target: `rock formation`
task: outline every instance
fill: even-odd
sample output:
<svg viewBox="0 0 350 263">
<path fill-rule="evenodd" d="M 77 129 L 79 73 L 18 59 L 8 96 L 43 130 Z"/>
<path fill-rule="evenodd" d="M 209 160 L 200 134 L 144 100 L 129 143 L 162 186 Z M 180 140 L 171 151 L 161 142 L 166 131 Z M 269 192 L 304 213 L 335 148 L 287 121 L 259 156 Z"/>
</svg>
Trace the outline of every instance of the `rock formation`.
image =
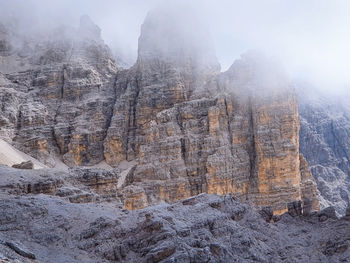
<svg viewBox="0 0 350 263">
<path fill-rule="evenodd" d="M 25 162 L 20 162 L 22 163 L 12 165 L 13 168 L 22 169 L 33 169 L 34 165 L 31 161 L 27 161 Z"/>
<path fill-rule="evenodd" d="M 300 145 L 300 150 L 307 160 L 310 166 L 311 171 L 317 183 L 317 187 L 320 192 L 320 196 L 321 206 L 324 208 L 330 205 L 335 206 L 339 214 L 345 214 L 345 210 L 350 204 L 350 147 L 350 112 L 348 106 L 348 99 L 346 96 L 341 99 L 337 98 L 332 95 L 325 96 L 325 94 L 313 92 L 314 91 L 304 92 L 310 89 L 310 85 L 300 84 L 296 85 L 299 87 L 298 93 L 300 94 L 299 105 L 301 120 Z"/>
<path fill-rule="evenodd" d="M 288 79 L 277 64 L 262 55 L 251 52 L 244 55 L 232 65 L 228 71 L 221 73 L 208 32 L 186 11 L 179 22 L 177 12 L 158 9 L 150 12 L 142 26 L 137 61 L 129 70 L 122 70 L 116 67 L 108 48 L 100 38 L 100 29 L 84 15 L 78 29 L 62 27 L 51 35 L 36 42 L 32 39 L 26 39 L 15 47 L 8 47 L 16 34 L 7 32 L 0 35 L 3 61 L 19 59 L 23 62 L 21 67 L 13 63 L 14 70 L 4 69 L 6 63 L 1 63 L 0 94 L 1 137 L 17 147 L 48 165 L 54 166 L 58 157 L 70 167 L 94 165 L 104 160 L 111 166 L 116 168 L 125 167 L 121 184 L 120 197 L 127 209 L 138 209 L 162 201 L 171 202 L 202 193 L 221 194 L 232 193 L 241 200 L 248 200 L 260 207 L 271 206 L 277 215 L 287 211 L 287 203 L 297 200 L 302 200 L 309 205 L 309 211 L 318 210 L 317 192 L 306 162 L 299 154 L 299 127 L 298 105 L 295 93 Z"/>
<path fill-rule="evenodd" d="M 180 21 L 176 10 L 164 10 L 160 8 L 149 13 L 141 29 L 137 62 L 129 69 L 122 69 L 115 64 L 110 51 L 101 38 L 101 30 L 86 16 L 82 16 L 79 28 L 61 27 L 50 33 L 39 36 L 20 35 L 15 23 L 0 25 L 0 161 L 8 166 L 0 166 L 0 262 L 301 262 L 349 262 L 350 254 L 349 154 L 348 109 L 340 104 L 336 107 L 305 95 L 298 88 L 299 100 L 292 84 L 277 62 L 257 52 L 247 52 L 222 74 L 208 33 L 190 12 L 182 12 Z M 33 169 L 16 169 L 9 166 L 29 160 Z M 330 204 L 336 204 L 336 208 L 323 208 Z M 338 214 L 347 214 L 339 219 Z"/>
<path fill-rule="evenodd" d="M 72 166 L 76 165 L 95 164 L 103 160 L 103 142 L 112 113 L 112 107 L 115 95 L 114 84 L 116 69 L 109 50 L 100 37 L 100 29 L 87 17 L 82 17 L 80 26 L 77 30 L 65 27 L 60 28 L 43 39 L 38 43 L 33 40 L 23 40 L 23 46 L 13 50 L 11 56 L 22 56 L 23 63 L 30 63 L 31 67 L 28 70 L 2 75 L 2 93 L 1 97 L 4 104 L 1 111 L 2 123 L 1 134 L 3 138 L 13 142 L 16 147 L 44 162 L 49 165 L 54 166 L 55 162 L 53 156 L 60 155 L 66 163 Z"/>
<path fill-rule="evenodd" d="M 92 262 L 159 262 L 163 263 L 174 262 L 343 262 L 349 262 L 350 217 L 336 218 L 334 209 L 328 209 L 305 216 L 285 213 L 273 223 L 267 223 L 263 217 L 255 208 L 237 201 L 231 195 L 221 196 L 203 194 L 171 204 L 163 204 L 134 211 L 123 210 L 110 203 L 97 203 L 73 204 L 59 197 L 48 196 L 43 194 L 17 197 L 5 196 L 0 193 L 0 262 L 58 262 Z"/>
<path fill-rule="evenodd" d="M 140 208 L 161 200 L 174 201 L 204 192 L 222 194 L 233 193 L 260 206 L 272 205 L 276 213 L 286 212 L 288 201 L 303 199 L 305 194 L 312 199 L 312 209 L 318 209 L 318 204 L 316 190 L 309 175 L 304 174 L 309 179 L 302 179 L 299 162 L 299 121 L 296 96 L 286 77 L 276 64 L 258 54 L 250 53 L 244 56 L 226 72 L 220 75 L 218 64 L 204 32 L 198 31 L 198 36 L 192 36 L 191 41 L 179 41 L 176 37 L 182 40 L 182 35 L 173 35 L 179 28 L 173 28 L 171 22 L 174 18 L 171 13 L 163 17 L 150 14 L 143 25 L 139 42 L 139 57 L 136 64 L 129 71 L 122 71 L 117 74 L 116 90 L 125 91 L 116 101 L 113 115 L 105 143 L 105 159 L 110 165 L 115 166 L 122 161 L 138 161 L 137 166 L 124 190 L 125 202 L 126 206 L 131 209 Z M 301 190 L 305 181 L 310 181 L 312 185 L 305 187 L 305 191 Z M 163 38 L 161 42 L 156 41 L 163 35 L 170 36 Z M 194 50 L 200 50 L 203 56 L 199 56 Z"/>
</svg>

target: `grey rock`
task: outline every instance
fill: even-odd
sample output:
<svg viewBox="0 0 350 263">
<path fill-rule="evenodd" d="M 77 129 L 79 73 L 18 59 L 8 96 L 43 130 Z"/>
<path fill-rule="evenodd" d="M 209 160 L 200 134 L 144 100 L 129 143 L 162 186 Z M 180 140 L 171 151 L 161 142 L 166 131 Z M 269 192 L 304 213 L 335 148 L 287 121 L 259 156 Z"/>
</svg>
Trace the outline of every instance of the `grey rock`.
<svg viewBox="0 0 350 263">
<path fill-rule="evenodd" d="M 346 214 L 344 215 L 349 216 L 350 216 L 350 208 L 349 206 L 346 210 Z"/>
<path fill-rule="evenodd" d="M 299 108 L 301 129 L 300 132 L 300 151 L 308 161 L 312 174 L 316 181 L 318 189 L 320 193 L 320 199 L 321 209 L 330 206 L 334 206 L 338 214 L 344 215 L 350 199 L 350 164 L 349 159 L 350 147 L 350 109 L 349 111 L 347 96 L 338 97 L 334 95 L 323 94 L 314 90 L 308 85 L 297 83 L 297 90 L 299 97 Z"/>
<path fill-rule="evenodd" d="M 36 259 L 35 255 L 34 254 L 30 252 L 25 250 L 18 245 L 18 244 L 8 241 L 4 243 L 6 244 L 6 245 L 12 249 L 17 253 L 22 256 L 30 259 Z"/>
<path fill-rule="evenodd" d="M 28 247 L 36 257 L 38 262 L 199 262 L 214 262 L 347 262 L 350 252 L 348 241 L 350 237 L 350 221 L 335 218 L 334 208 L 307 216 L 292 217 L 288 214 L 283 214 L 278 222 L 268 224 L 255 208 L 237 201 L 231 196 L 220 196 L 203 194 L 195 197 L 196 201 L 191 203 L 180 201 L 173 204 L 163 204 L 125 213 L 120 209 L 108 203 L 84 203 L 72 204 L 59 197 L 43 195 L 15 197 L 6 197 L 0 201 L 0 208 L 2 212 L 0 216 L 1 227 L 0 238 L 7 241 L 10 236 L 13 243 L 20 243 L 22 247 Z M 332 220 L 318 221 L 322 214 L 332 215 Z M 9 252 L 0 245 L 0 253 L 7 257 Z"/>
<path fill-rule="evenodd" d="M 101 30 L 86 16 L 81 17 L 79 28 L 63 26 L 44 36 L 21 36 L 16 28 L 8 27 L 0 36 L 5 43 L 19 43 L 9 49 L 6 44 L 0 65 L 0 100 L 5 103 L 0 109 L 0 135 L 16 147 L 52 167 L 58 158 L 70 167 L 95 165 L 103 161 L 115 168 L 125 162 L 132 162 L 135 167 L 120 175 L 123 179 L 116 188 L 117 176 L 99 175 L 69 177 L 73 184 L 83 184 L 88 188 L 67 198 L 74 202 L 94 202 L 103 199 L 119 197 L 127 209 L 137 209 L 164 201 L 172 202 L 202 193 L 233 194 L 240 200 L 250 200 L 259 207 L 270 206 L 281 213 L 287 210 L 286 204 L 294 200 L 308 198 L 312 201 L 310 211 L 319 210 L 316 189 L 307 167 L 299 154 L 299 122 L 296 95 L 285 73 L 276 62 L 257 52 L 247 52 L 225 72 L 221 73 L 209 33 L 186 8 L 167 10 L 161 8 L 150 11 L 141 28 L 137 61 L 129 70 L 122 70 L 115 65 L 110 51 L 101 38 Z M 20 61 L 22 66 L 13 62 Z"/>
<path fill-rule="evenodd" d="M 260 215 L 264 218 L 266 222 L 270 222 L 272 220 L 273 216 L 273 209 L 270 207 L 263 207 L 259 212 Z"/>
<path fill-rule="evenodd" d="M 30 161 L 27 161 L 17 164 L 12 165 L 13 168 L 20 169 L 33 169 L 34 165 L 32 161 L 28 160 Z"/>
<path fill-rule="evenodd" d="M 294 201 L 289 203 L 288 202 L 287 208 L 288 206 L 288 211 L 289 215 L 291 215 L 293 217 L 302 215 L 302 202 L 300 201 Z"/>
<path fill-rule="evenodd" d="M 12 142 L 16 147 L 50 166 L 55 166 L 55 156 L 59 155 L 69 166 L 84 165 L 93 165 L 103 160 L 103 140 L 112 114 L 115 95 L 114 82 L 117 69 L 112 58 L 112 54 L 101 38 L 98 27 L 92 23 L 88 17 L 83 16 L 79 28 L 60 27 L 48 36 L 26 39 L 26 36 L 18 35 L 18 46 L 13 51 L 12 56 L 0 61 L 0 71 L 7 74 L 1 75 L 0 88 L 0 101 L 5 102 L 0 110 L 1 122 L 0 136 L 8 141 Z M 1 63 L 8 64 L 16 58 L 21 53 L 20 60 L 22 64 L 26 64 L 26 68 L 17 67 L 10 71 L 3 68 Z M 17 34 L 15 27 L 11 35 Z M 12 37 L 7 35 L 2 37 L 6 39 Z M 90 121 L 94 120 L 92 126 Z"/>
<path fill-rule="evenodd" d="M 319 216 L 319 220 L 323 222 L 324 221 L 328 220 L 329 219 L 337 219 L 337 218 L 336 214 L 335 209 L 334 207 L 328 207 L 320 211 Z"/>
</svg>

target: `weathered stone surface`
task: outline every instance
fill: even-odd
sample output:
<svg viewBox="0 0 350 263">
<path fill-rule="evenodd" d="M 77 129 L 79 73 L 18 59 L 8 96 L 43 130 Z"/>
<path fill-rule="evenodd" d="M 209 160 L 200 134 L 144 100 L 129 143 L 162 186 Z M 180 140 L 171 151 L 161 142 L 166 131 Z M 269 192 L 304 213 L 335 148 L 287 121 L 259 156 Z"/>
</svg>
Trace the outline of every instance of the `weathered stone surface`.
<svg viewBox="0 0 350 263">
<path fill-rule="evenodd" d="M 308 164 L 304 157 L 300 154 L 299 158 L 300 162 L 301 184 L 301 189 L 303 205 L 303 214 L 309 214 L 313 211 L 319 210 L 320 208 L 319 201 L 319 197 L 316 183 L 309 169 Z"/>
<path fill-rule="evenodd" d="M 26 258 L 33 259 L 35 259 L 36 258 L 34 254 L 23 249 L 19 246 L 16 244 L 12 242 L 8 242 L 8 241 L 4 243 L 8 246 L 8 247 L 12 249 L 18 254 Z"/>
<path fill-rule="evenodd" d="M 106 198 L 108 197 L 112 197 L 116 198 L 119 175 L 120 175 L 119 171 L 109 171 L 101 169 L 82 169 L 76 168 L 78 169 L 72 169 L 70 172 L 71 177 L 78 181 L 80 183 L 88 187 L 88 189 L 101 196 Z"/>
<path fill-rule="evenodd" d="M 123 160 L 136 160 L 138 164 L 132 176 L 131 185 L 124 193 L 129 207 L 138 208 L 163 200 L 171 202 L 204 192 L 222 194 L 233 193 L 242 199 L 249 199 L 259 206 L 272 205 L 277 214 L 287 211 L 287 202 L 300 199 L 305 194 L 316 204 L 317 196 L 310 177 L 301 178 L 299 154 L 299 121 L 296 96 L 285 75 L 276 64 L 258 54 L 252 53 L 246 54 L 225 73 L 219 74 L 214 58 L 204 62 L 193 53 L 185 51 L 195 49 L 196 41 L 181 44 L 181 49 L 175 43 L 169 23 L 161 23 L 162 16 L 154 18 L 152 14 L 147 17 L 142 29 L 139 45 L 139 58 L 133 68 L 127 71 L 121 71 L 117 77 L 116 89 L 125 91 L 116 101 L 114 112 L 105 142 L 105 158 L 110 165 L 116 166 Z M 169 33 L 164 41 L 156 42 L 157 36 L 162 35 L 165 30 Z M 301 185 L 309 179 L 310 184 L 302 194 Z M 211 46 L 206 46 L 206 54 L 212 54 Z M 317 205 L 312 205 L 312 210 L 318 210 Z M 199 45 L 199 51 L 204 48 Z M 168 53 L 163 50 L 173 51 Z M 152 41 L 157 45 L 151 45 Z"/>
<path fill-rule="evenodd" d="M 32 162 L 33 161 L 28 161 L 24 162 L 17 164 L 12 165 L 13 168 L 22 169 L 33 169 L 34 165 Z"/>
<path fill-rule="evenodd" d="M 121 191 L 118 187 L 118 181 L 120 178 L 120 172 L 116 170 L 112 171 L 97 168 L 83 169 L 77 168 L 66 171 L 55 169 L 27 170 L 19 170 L 0 166 L 0 194 L 11 195 L 19 195 L 28 194 L 33 195 L 44 194 L 61 197 L 73 203 L 86 203 L 93 202 L 112 201 L 116 204 L 121 205 L 120 197 Z"/>
<path fill-rule="evenodd" d="M 270 207 L 263 207 L 259 212 L 259 213 L 266 222 L 271 222 L 271 221 L 273 217 L 273 209 Z"/>
<path fill-rule="evenodd" d="M 23 63 L 28 62 L 30 66 L 25 72 L 18 68 L 12 72 L 2 76 L 4 80 L 0 82 L 1 100 L 5 103 L 1 109 L 1 116 L 2 120 L 1 137 L 8 141 L 13 141 L 16 147 L 51 166 L 55 165 L 54 155 L 62 156 L 64 161 L 71 166 L 95 164 L 103 160 L 103 142 L 112 113 L 115 92 L 114 87 L 115 74 L 117 70 L 112 59 L 111 53 L 100 37 L 99 29 L 87 17 L 83 17 L 79 28 L 75 29 L 64 27 L 58 29 L 50 35 L 40 40 L 36 39 L 23 40 L 19 43 L 18 48 L 13 50 L 14 55 L 21 53 Z M 30 51 L 20 44 L 24 41 L 29 45 Z M 7 104 L 12 105 L 6 108 Z"/>
<path fill-rule="evenodd" d="M 11 72 L 2 76 L 1 87 L 2 101 L 9 100 L 14 104 L 9 109 L 2 107 L 3 124 L 0 134 L 19 148 L 50 165 L 54 165 L 58 156 L 70 167 L 96 164 L 103 160 L 113 167 L 118 167 L 127 162 L 134 162 L 134 167 L 124 174 L 119 186 L 115 187 L 116 182 L 112 177 L 101 183 L 114 189 L 107 189 L 108 195 L 120 188 L 120 197 L 127 209 L 137 209 L 163 201 L 171 202 L 202 193 L 221 194 L 232 193 L 241 200 L 248 200 L 260 207 L 271 206 L 276 214 L 287 212 L 287 202 L 305 199 L 312 201 L 309 211 L 318 210 L 316 190 L 308 173 L 305 162 L 300 167 L 299 150 L 299 120 L 296 95 L 280 65 L 255 52 L 247 53 L 234 63 L 228 71 L 221 73 L 209 35 L 187 11 L 180 14 L 184 19 L 179 21 L 177 13 L 172 10 L 155 9 L 147 16 L 141 30 L 137 63 L 128 70 L 118 70 L 112 61 L 110 53 L 100 37 L 100 29 L 86 16 L 82 17 L 79 29 L 61 27 L 52 37 L 35 44 L 28 42 L 33 51 L 25 53 L 20 47 L 11 51 L 15 55 L 19 52 L 24 52 L 24 61 L 33 66 L 28 70 Z M 86 191 L 72 195 L 71 200 L 95 200 L 95 194 L 102 195 L 97 181 L 87 187 L 93 189 L 94 195 Z M 7 39 L 8 35 L 4 34 L 3 39 Z"/>
<path fill-rule="evenodd" d="M 72 204 L 60 198 L 41 195 L 30 197 L 7 197 L 0 200 L 0 240 L 14 243 L 35 255 L 37 262 L 141 262 L 291 262 L 348 262 L 350 255 L 349 243 L 350 235 L 350 221 L 335 218 L 319 222 L 321 212 L 308 216 L 291 217 L 288 213 L 281 216 L 277 223 L 267 223 L 255 209 L 247 204 L 238 203 L 231 195 L 221 196 L 203 194 L 172 204 L 164 204 L 126 213 L 110 204 Z M 0 242 L 0 253 L 4 257 L 16 259 L 20 262 L 31 262 L 26 258 L 22 257 Z"/>
<path fill-rule="evenodd" d="M 49 170 L 45 169 L 41 170 L 28 170 L 26 169 L 22 170 L 6 167 L 0 166 L 0 192 L 2 193 L 14 195 L 31 194 L 55 194 L 58 189 L 64 185 L 65 177 L 69 176 L 65 173 L 58 170 Z"/>
<path fill-rule="evenodd" d="M 328 206 L 334 206 L 339 214 L 345 214 L 345 209 L 349 205 L 350 189 L 350 168 L 349 155 L 350 151 L 349 147 L 350 143 L 350 117 L 347 95 L 339 99 L 333 95 L 325 95 L 319 92 L 315 92 L 307 86 L 299 84 L 298 92 L 300 95 L 299 109 L 301 117 L 300 150 L 308 162 L 310 167 L 311 172 L 317 183 L 317 187 L 320 193 L 320 204 L 322 209 Z"/>
<path fill-rule="evenodd" d="M 299 201 L 295 201 L 288 203 L 288 214 L 292 216 L 293 217 L 302 215 L 302 203 L 299 199 Z"/>
<path fill-rule="evenodd" d="M 328 220 L 329 219 L 337 219 L 337 218 L 336 214 L 335 209 L 334 207 L 328 207 L 320 211 L 319 216 L 319 220 L 323 222 L 324 221 Z"/>
</svg>

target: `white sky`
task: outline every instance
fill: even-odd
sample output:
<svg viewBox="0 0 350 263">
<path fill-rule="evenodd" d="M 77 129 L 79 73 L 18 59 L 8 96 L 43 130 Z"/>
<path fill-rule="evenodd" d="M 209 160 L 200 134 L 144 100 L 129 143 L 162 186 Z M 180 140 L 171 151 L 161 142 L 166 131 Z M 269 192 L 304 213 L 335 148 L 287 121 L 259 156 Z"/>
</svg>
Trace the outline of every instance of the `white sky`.
<svg viewBox="0 0 350 263">
<path fill-rule="evenodd" d="M 279 57 L 293 76 L 304 77 L 318 85 L 332 89 L 346 87 L 350 82 L 350 0 L 199 0 L 189 0 L 184 2 L 194 7 L 210 29 L 215 45 L 217 55 L 223 70 L 227 69 L 240 54 L 250 49 L 262 49 L 266 54 Z M 57 22 L 78 25 L 79 15 L 88 14 L 102 30 L 102 34 L 105 41 L 112 49 L 117 46 L 123 52 L 136 56 L 137 46 L 137 40 L 140 33 L 140 27 L 148 11 L 161 2 L 170 2 L 171 0 L 44 0 L 0 0 L 0 18 L 3 14 L 20 13 L 22 17 L 28 16 L 46 26 Z M 28 28 L 36 23 L 24 23 Z"/>
</svg>

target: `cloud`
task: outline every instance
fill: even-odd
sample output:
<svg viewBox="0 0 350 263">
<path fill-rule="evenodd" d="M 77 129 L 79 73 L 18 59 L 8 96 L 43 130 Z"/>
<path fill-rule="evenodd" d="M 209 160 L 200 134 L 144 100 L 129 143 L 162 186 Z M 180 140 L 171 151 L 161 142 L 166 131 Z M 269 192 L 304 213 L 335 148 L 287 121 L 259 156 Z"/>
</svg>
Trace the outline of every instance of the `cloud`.
<svg viewBox="0 0 350 263">
<path fill-rule="evenodd" d="M 297 78 L 305 78 L 328 89 L 334 88 L 343 89 L 350 84 L 350 34 L 350 2 L 346 0 L 263 0 L 190 0 L 182 1 L 190 6 L 205 20 L 211 32 L 215 44 L 217 56 L 223 69 L 227 69 L 240 54 L 250 49 L 259 49 L 272 56 L 280 57 L 290 74 Z M 135 60 L 137 52 L 137 42 L 140 32 L 140 27 L 148 11 L 152 9 L 160 3 L 164 5 L 175 1 L 167 0 L 94 0 L 52 0 L 48 1 L 40 0 L 0 0 L 0 12 L 1 18 L 12 16 L 20 16 L 24 29 L 29 31 L 37 28 L 48 29 L 58 23 L 77 25 L 81 14 L 88 14 L 101 28 L 103 37 L 112 49 L 125 54 Z"/>
</svg>

